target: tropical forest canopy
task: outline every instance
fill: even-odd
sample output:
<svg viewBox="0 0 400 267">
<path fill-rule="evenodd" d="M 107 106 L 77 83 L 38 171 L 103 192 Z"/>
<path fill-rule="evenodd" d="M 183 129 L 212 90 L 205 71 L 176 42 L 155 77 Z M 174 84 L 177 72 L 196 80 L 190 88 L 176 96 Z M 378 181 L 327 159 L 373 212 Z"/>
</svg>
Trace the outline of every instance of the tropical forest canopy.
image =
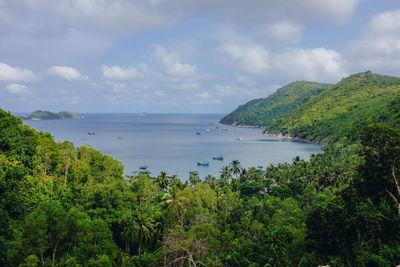
<svg viewBox="0 0 400 267">
<path fill-rule="evenodd" d="M 357 142 L 361 129 L 372 122 L 383 122 L 397 126 L 400 122 L 400 78 L 397 77 L 375 74 L 368 71 L 363 73 L 352 75 L 329 87 L 319 88 L 317 83 L 298 82 L 287 85 L 265 99 L 254 100 L 238 108 L 220 121 L 227 124 L 260 125 L 265 126 L 269 133 L 282 133 L 297 137 L 329 143 L 340 141 L 351 143 Z M 308 89 L 312 84 L 316 88 L 313 90 Z M 286 92 L 294 87 L 294 92 Z M 279 107 L 279 112 L 276 112 L 276 107 Z M 289 99 L 296 99 L 295 101 Z"/>
<path fill-rule="evenodd" d="M 268 122 L 271 128 L 287 132 L 330 141 L 324 153 L 312 156 L 309 162 L 296 157 L 293 162 L 267 166 L 262 170 L 254 168 L 243 169 L 238 161 L 233 161 L 223 168 L 219 177 L 199 177 L 193 172 L 185 182 L 164 172 L 153 174 L 145 171 L 124 177 L 122 163 L 88 146 L 76 147 L 69 141 L 55 142 L 51 135 L 31 129 L 10 113 L 0 110 L 0 266 L 316 266 L 320 265 L 343 266 L 388 266 L 400 264 L 400 188 L 398 184 L 400 160 L 400 131 L 398 127 L 398 102 L 399 78 L 364 73 L 351 76 L 332 86 L 305 83 L 299 87 L 295 84 L 290 86 L 303 89 L 302 97 L 290 100 L 290 113 L 276 111 L 287 119 L 275 117 Z M 326 126 L 329 132 L 322 131 Z"/>
</svg>

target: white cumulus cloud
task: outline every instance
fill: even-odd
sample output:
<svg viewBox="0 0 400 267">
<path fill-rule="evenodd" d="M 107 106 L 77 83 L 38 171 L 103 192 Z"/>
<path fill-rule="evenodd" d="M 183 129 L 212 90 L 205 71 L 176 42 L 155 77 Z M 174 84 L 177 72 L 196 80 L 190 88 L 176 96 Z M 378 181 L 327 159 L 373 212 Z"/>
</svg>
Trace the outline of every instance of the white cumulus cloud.
<svg viewBox="0 0 400 267">
<path fill-rule="evenodd" d="M 142 77 L 141 73 L 135 68 L 131 66 L 125 66 L 119 67 L 121 66 L 111 66 L 103 65 L 102 68 L 102 74 L 104 79 L 111 80 L 131 80 L 136 79 Z"/>
<path fill-rule="evenodd" d="M 269 50 L 260 45 L 251 43 L 225 43 L 218 49 L 223 53 L 229 56 L 229 57 L 237 67 L 241 69 L 245 72 L 252 74 L 265 74 L 271 67 L 269 62 L 270 54 Z"/>
<path fill-rule="evenodd" d="M 360 39 L 352 43 L 350 47 L 351 55 L 354 57 L 355 67 L 362 67 L 364 70 L 369 69 L 376 72 L 383 72 L 396 75 L 400 75 L 400 18 L 400 10 L 392 10 L 394 11 L 385 12 L 378 14 L 372 18 L 370 22 L 366 26 Z"/>
<path fill-rule="evenodd" d="M 71 67 L 65 66 L 53 66 L 49 68 L 48 71 L 49 74 L 57 76 L 69 81 L 82 81 L 87 80 L 90 78 L 86 75 L 84 75 L 80 73 L 77 69 Z"/>
<path fill-rule="evenodd" d="M 335 82 L 347 75 L 346 68 L 346 62 L 342 55 L 336 51 L 331 49 L 321 48 L 306 49 L 298 48 L 287 48 L 276 54 L 273 59 L 273 66 L 274 71 L 273 75 L 282 75 L 290 79 L 303 79 L 321 82 Z"/>
<path fill-rule="evenodd" d="M 4 81 L 5 82 L 33 82 L 38 80 L 38 78 L 31 70 L 13 67 L 7 64 L 0 62 L 0 82 Z"/>
<path fill-rule="evenodd" d="M 241 37 L 236 36 L 234 39 L 228 37 L 226 41 L 222 40 L 219 50 L 223 55 L 225 60 L 241 73 L 262 77 L 270 80 L 275 78 L 275 82 L 281 83 L 289 82 L 293 80 L 311 80 L 323 82 L 334 82 L 347 75 L 346 68 L 346 61 L 340 53 L 334 50 L 321 47 L 308 49 L 288 47 L 277 50 L 273 50 L 254 41 L 248 37 Z"/>
<path fill-rule="evenodd" d="M 165 67 L 167 73 L 173 76 L 184 77 L 192 76 L 196 74 L 196 69 L 197 69 L 196 65 L 181 62 L 179 55 L 175 53 L 166 50 L 166 49 L 159 45 L 154 45 L 155 53 L 157 57 Z"/>
<path fill-rule="evenodd" d="M 6 87 L 7 92 L 17 95 L 22 96 L 26 95 L 28 93 L 27 86 L 22 84 L 18 84 L 12 83 L 14 84 L 8 84 Z"/>
</svg>

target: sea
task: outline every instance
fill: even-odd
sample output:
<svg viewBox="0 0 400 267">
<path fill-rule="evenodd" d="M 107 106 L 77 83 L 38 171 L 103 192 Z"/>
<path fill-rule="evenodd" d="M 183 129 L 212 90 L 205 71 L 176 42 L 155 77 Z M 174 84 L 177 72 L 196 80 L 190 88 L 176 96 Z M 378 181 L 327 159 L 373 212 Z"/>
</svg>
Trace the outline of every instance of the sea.
<svg viewBox="0 0 400 267">
<path fill-rule="evenodd" d="M 201 179 L 209 174 L 219 177 L 222 166 L 228 165 L 234 160 L 239 160 L 243 168 L 253 167 L 264 168 L 269 165 L 284 162 L 292 162 L 296 156 L 308 160 L 312 154 L 322 153 L 320 145 L 290 140 L 281 140 L 275 137 L 263 136 L 261 128 L 246 128 L 236 127 L 220 124 L 219 120 L 225 115 L 218 114 L 113 114 L 82 114 L 84 119 L 46 120 L 24 120 L 23 122 L 40 131 L 49 132 L 56 141 L 72 141 L 76 146 L 89 145 L 105 154 L 109 155 L 122 162 L 125 167 L 125 175 L 133 175 L 138 173 L 141 166 L 146 166 L 153 176 L 159 175 L 161 171 L 166 171 L 168 175 L 176 174 L 182 180 L 187 180 L 191 171 L 197 171 Z M 208 161 L 210 166 L 198 166 L 198 161 Z M 224 160 L 213 160 L 212 156 L 222 156 Z M 96 133 L 89 136 L 89 132 Z"/>
</svg>

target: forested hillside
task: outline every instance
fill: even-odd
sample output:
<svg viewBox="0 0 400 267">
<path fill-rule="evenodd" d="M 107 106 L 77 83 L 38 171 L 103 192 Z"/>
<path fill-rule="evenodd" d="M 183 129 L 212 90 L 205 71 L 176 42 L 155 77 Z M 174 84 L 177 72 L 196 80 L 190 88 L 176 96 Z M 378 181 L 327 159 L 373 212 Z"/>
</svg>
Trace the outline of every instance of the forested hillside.
<svg viewBox="0 0 400 267">
<path fill-rule="evenodd" d="M 262 126 L 267 126 L 276 120 L 289 113 L 315 96 L 319 94 L 329 86 L 329 84 L 325 84 L 313 82 L 299 81 L 289 84 L 277 90 L 277 91 L 266 98 L 253 100 L 245 104 L 240 106 L 235 110 L 223 118 L 221 119 L 221 123 L 228 124 Z"/>
<path fill-rule="evenodd" d="M 0 266 L 316 266 L 320 265 L 343 266 L 390 266 L 400 264 L 400 230 L 399 191 L 396 185 L 400 162 L 400 130 L 380 124 L 369 124 L 361 133 L 359 143 L 343 147 L 338 144 L 328 146 L 326 152 L 311 157 L 308 162 L 296 157 L 293 162 L 267 166 L 264 170 L 253 168 L 243 169 L 238 161 L 233 161 L 221 170 L 220 177 L 199 177 L 193 172 L 186 183 L 164 172 L 151 176 L 147 171 L 124 178 L 122 163 L 88 146 L 76 147 L 70 142 L 56 143 L 50 135 L 32 130 L 11 114 L 0 110 Z"/>
<path fill-rule="evenodd" d="M 321 141 L 327 143 L 333 143 L 339 141 L 346 143 L 353 143 L 357 141 L 362 128 L 372 122 L 386 123 L 398 127 L 400 120 L 400 78 L 391 76 L 375 74 L 368 71 L 350 76 L 333 85 L 329 86 L 326 90 L 320 90 L 320 94 L 307 98 L 303 103 L 278 114 L 270 121 L 271 115 L 267 110 L 271 110 L 278 105 L 286 105 L 281 99 L 276 97 L 281 89 L 263 101 L 269 106 L 260 107 L 261 100 L 257 100 L 247 108 L 242 110 L 238 113 L 232 113 L 226 117 L 240 117 L 239 124 L 250 125 L 264 125 L 269 133 L 281 133 L 305 139 Z M 253 114 L 257 114 L 258 121 L 253 120 Z M 290 92 L 296 96 L 297 88 Z M 266 123 L 259 124 L 263 117 Z M 223 122 L 231 123 L 232 121 L 223 120 Z M 258 113 L 251 110 L 258 109 Z"/>
<path fill-rule="evenodd" d="M 352 142 L 356 141 L 362 128 L 371 122 L 383 122 L 395 126 L 399 125 L 400 119 L 400 77 L 387 76 L 366 72 L 353 75 L 344 79 L 336 84 L 332 86 L 294 111 L 282 117 L 268 127 L 268 131 L 286 133 L 303 138 L 321 140 L 327 142 L 334 142 L 340 139 L 345 138 L 347 142 Z"/>
</svg>

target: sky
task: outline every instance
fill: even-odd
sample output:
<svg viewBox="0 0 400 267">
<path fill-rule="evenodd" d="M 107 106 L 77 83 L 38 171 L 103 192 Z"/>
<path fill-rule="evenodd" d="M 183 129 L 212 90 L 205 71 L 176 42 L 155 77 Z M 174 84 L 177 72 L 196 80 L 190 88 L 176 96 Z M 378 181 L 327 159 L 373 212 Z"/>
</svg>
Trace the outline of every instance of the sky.
<svg viewBox="0 0 400 267">
<path fill-rule="evenodd" d="M 13 112 L 31 112 L 38 109 L 54 111 L 67 110 L 86 113 L 102 112 L 131 113 L 142 112 L 165 113 L 228 113 L 238 106 L 252 99 L 265 97 L 288 83 L 298 80 L 334 83 L 349 75 L 369 70 L 377 73 L 400 76 L 400 0 L 171 0 L 0 0 L 0 108 Z"/>
</svg>

